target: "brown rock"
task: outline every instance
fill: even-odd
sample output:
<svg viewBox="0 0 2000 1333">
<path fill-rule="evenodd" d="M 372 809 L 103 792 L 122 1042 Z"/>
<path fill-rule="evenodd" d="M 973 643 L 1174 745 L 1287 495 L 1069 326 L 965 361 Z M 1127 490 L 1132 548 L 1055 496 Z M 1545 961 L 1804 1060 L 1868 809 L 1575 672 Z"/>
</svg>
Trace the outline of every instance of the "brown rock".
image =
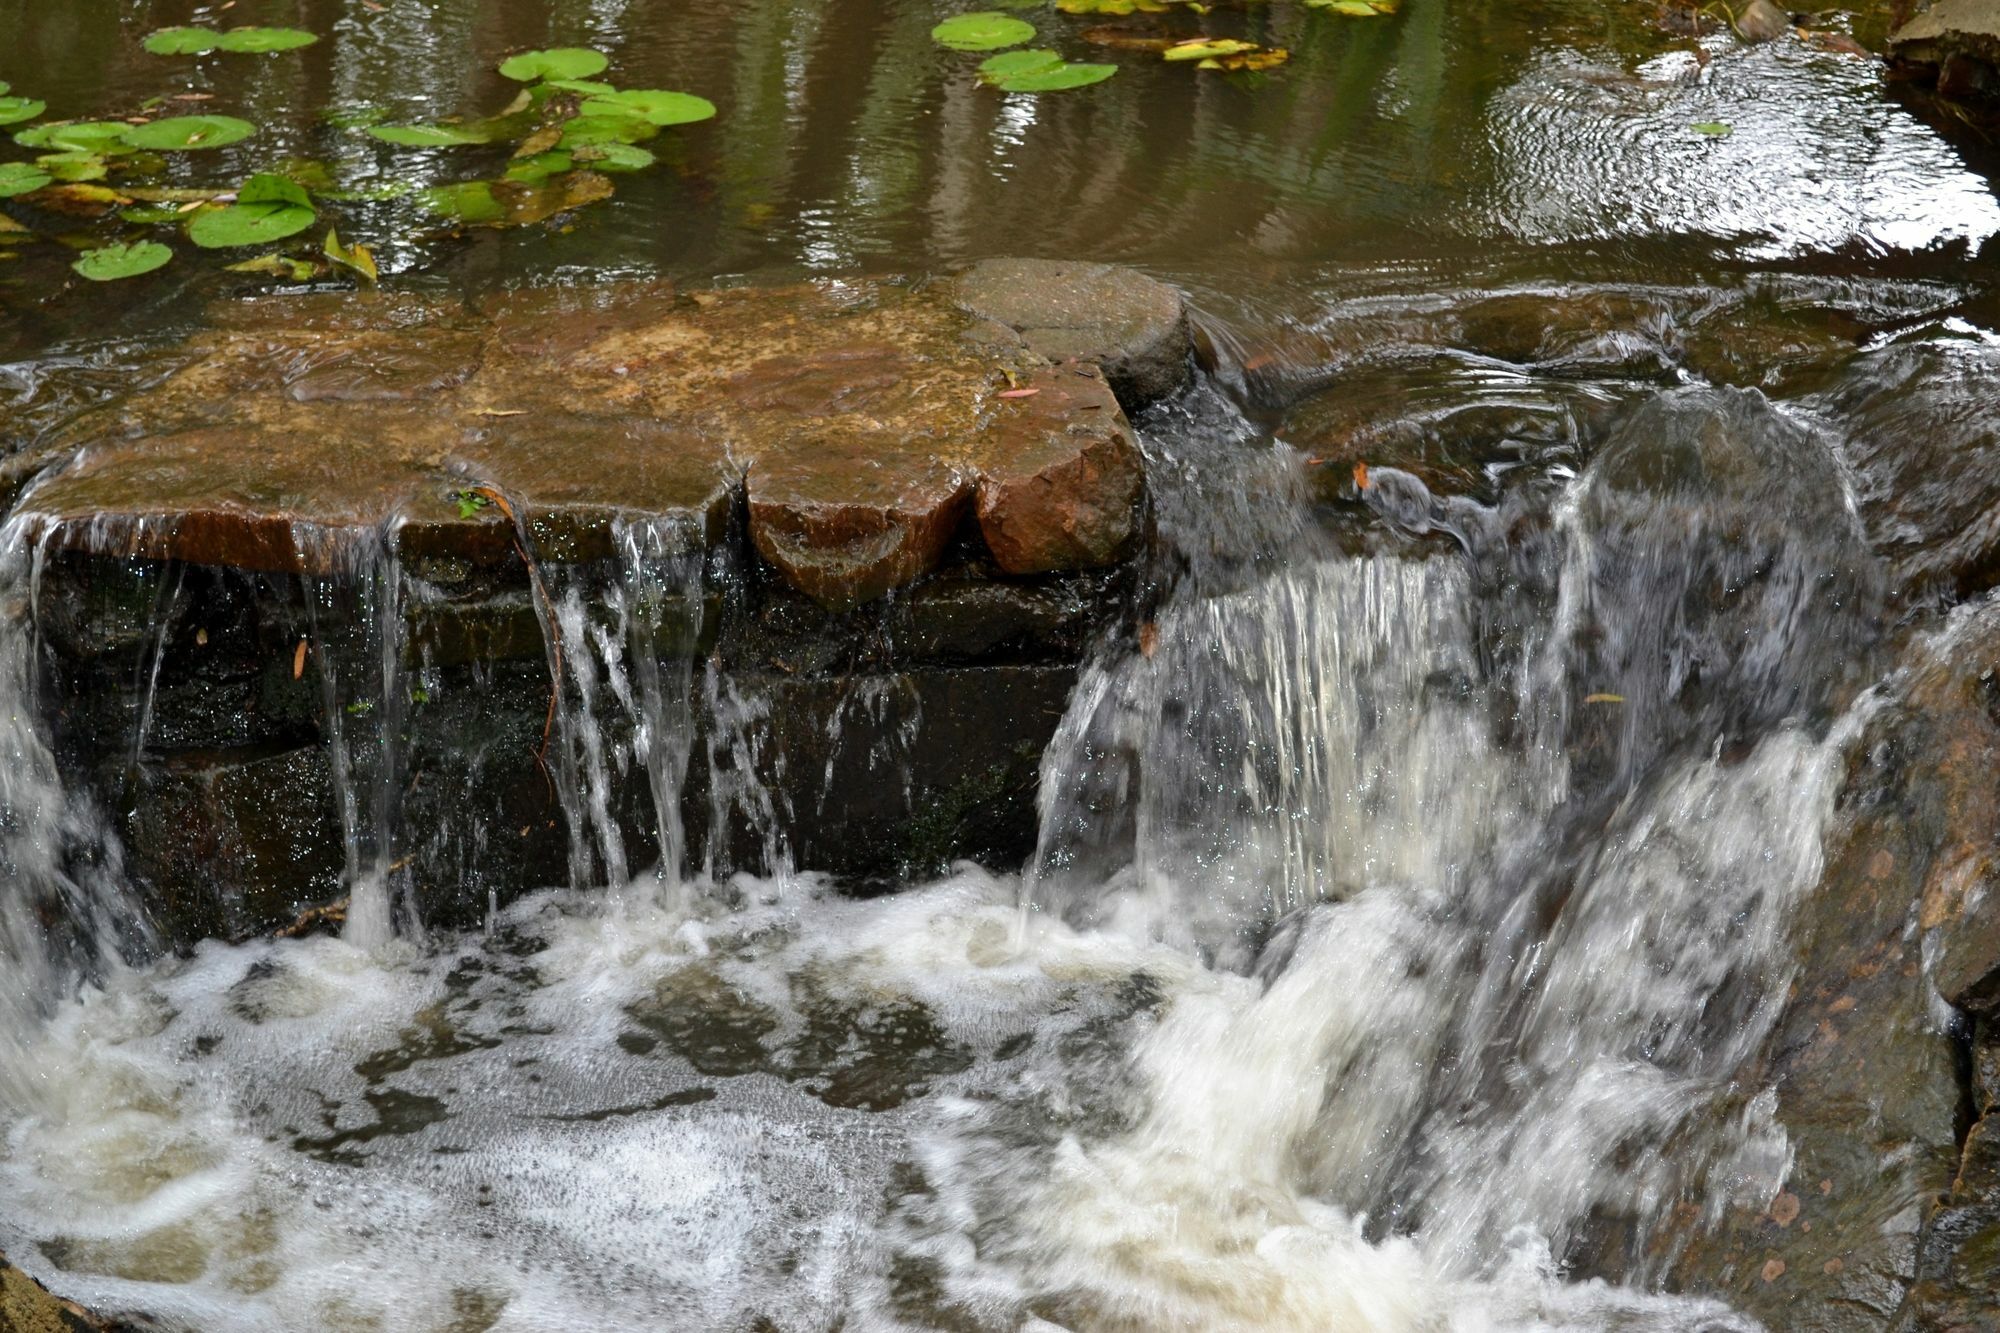
<svg viewBox="0 0 2000 1333">
<path fill-rule="evenodd" d="M 823 456 L 800 450 L 768 454 L 752 466 L 748 478 L 750 534 L 758 552 L 799 589 L 828 609 L 845 609 L 912 581 L 935 568 L 972 492 L 968 478 L 939 464 L 918 474 L 873 479 L 866 493 L 836 482 Z"/>
<path fill-rule="evenodd" d="M 1132 412 L 1175 391 L 1188 382 L 1191 343 L 1185 302 L 1177 290 L 1130 268 L 1114 265 L 1034 259 L 993 259 L 976 265 L 957 280 L 953 291 L 960 304 L 975 315 L 1015 330 L 1030 351 L 1050 361 L 1083 361 L 1100 365 L 1123 406 Z"/>
<path fill-rule="evenodd" d="M 157 385 L 75 426 L 61 442 L 74 456 L 35 487 L 22 508 L 55 530 L 55 547 L 265 571 L 337 572 L 391 537 L 401 554 L 499 565 L 513 561 L 521 526 L 538 561 L 604 560 L 621 523 L 666 523 L 697 544 L 721 540 L 734 488 L 747 484 L 755 547 L 797 587 L 828 607 L 849 607 L 930 572 L 958 523 L 976 477 L 990 470 L 1002 568 L 1039 571 L 1101 565 L 1126 543 L 1136 491 L 1136 447 L 1104 383 L 1072 373 L 1037 406 L 995 396 L 1040 360 L 1020 345 L 1008 347 L 943 293 L 862 282 L 677 294 L 657 285 L 525 291 L 491 301 L 482 312 L 418 298 L 311 298 L 253 303 L 173 352 Z M 1023 489 L 1037 477 L 1063 488 L 1064 514 L 1034 517 Z M 1091 269 L 1083 293 L 1131 285 Z"/>
<path fill-rule="evenodd" d="M 1792 27 L 1789 14 L 1772 0 L 1751 0 L 1735 17 L 1735 30 L 1745 41 L 1756 43 L 1768 42 L 1788 34 Z"/>
<path fill-rule="evenodd" d="M 997 563 L 1009 574 L 1032 574 L 1113 564 L 1128 546 L 1134 531 L 1134 517 L 1143 489 L 1143 462 L 1138 446 L 1102 375 L 1093 367 L 1070 364 L 1032 373 L 1022 379 L 1023 397 L 999 400 L 981 457 L 977 499 L 978 527 Z"/>
</svg>

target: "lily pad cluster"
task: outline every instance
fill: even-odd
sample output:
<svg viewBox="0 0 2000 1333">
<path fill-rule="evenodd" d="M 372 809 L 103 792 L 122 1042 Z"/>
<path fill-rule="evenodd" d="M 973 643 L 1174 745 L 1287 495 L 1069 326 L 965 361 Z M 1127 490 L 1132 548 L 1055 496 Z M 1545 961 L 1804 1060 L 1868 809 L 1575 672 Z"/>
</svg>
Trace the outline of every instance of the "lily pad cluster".
<svg viewBox="0 0 2000 1333">
<path fill-rule="evenodd" d="M 177 26 L 158 30 L 149 35 L 142 44 L 145 50 L 156 55 L 203 55 L 215 52 L 263 54 L 293 50 L 314 44 L 318 39 L 317 34 L 301 29 L 277 27 L 240 27 L 224 31 L 198 26 Z"/>
<path fill-rule="evenodd" d="M 654 164 L 656 156 L 642 145 L 666 128 L 710 120 L 717 110 L 707 99 L 685 92 L 660 89 L 625 89 L 594 79 L 609 67 L 607 56 L 585 47 L 520 52 L 499 64 L 501 75 L 527 85 L 504 110 L 485 119 L 423 124 L 373 124 L 362 131 L 378 141 L 402 148 L 454 149 L 507 144 L 512 151 L 499 176 L 457 181 L 420 190 L 417 201 L 429 212 L 458 224 L 480 226 L 528 225 L 613 196 L 615 186 L 606 173 L 640 171 Z"/>
<path fill-rule="evenodd" d="M 656 157 L 644 144 L 667 128 L 711 119 L 717 108 L 699 96 L 667 89 L 625 89 L 600 79 L 611 63 L 604 53 L 584 48 L 557 48 L 515 54 L 499 64 L 499 73 L 523 86 L 509 105 L 489 117 L 429 124 L 398 124 L 376 109 L 327 114 L 328 126 L 354 134 L 374 150 L 341 163 L 299 160 L 252 164 L 253 170 L 205 185 L 172 180 L 170 163 L 199 161 L 185 156 L 256 141 L 258 127 L 228 114 L 171 114 L 175 103 L 206 101 L 205 92 L 154 98 L 122 118 L 47 122 L 42 101 L 15 96 L 0 82 L 0 124 L 18 125 L 10 137 L 28 160 L 0 161 L 0 200 L 33 213 L 0 212 L 0 244 L 56 235 L 78 245 L 74 222 L 44 227 L 48 219 L 84 219 L 91 237 L 70 268 L 91 281 L 112 281 L 151 273 L 173 261 L 176 236 L 205 251 L 262 251 L 224 265 L 230 271 L 301 282 L 343 272 L 373 283 L 379 268 L 369 245 L 343 242 L 325 216 L 329 207 L 385 205 L 405 198 L 405 223 L 430 236 L 468 226 L 516 226 L 544 222 L 614 195 L 614 174 L 650 168 Z M 182 27 L 152 33 L 144 45 L 162 56 L 292 50 L 318 39 L 298 29 Z M 388 150 L 424 150 L 433 154 L 420 173 L 396 161 L 387 180 L 375 176 Z M 480 165 L 477 174 L 448 170 L 461 151 Z"/>
<path fill-rule="evenodd" d="M 947 49 L 964 52 L 1005 51 L 984 60 L 978 68 L 982 81 L 1008 92 L 1021 93 L 1053 92 L 1087 86 L 1105 80 L 1117 72 L 1116 65 L 1096 63 L 1070 63 L 1054 50 L 1042 49 L 1003 51 L 1009 47 L 1018 47 L 1036 37 L 1036 27 L 1022 19 L 996 10 L 961 14 L 939 24 L 931 30 L 932 39 Z"/>
</svg>

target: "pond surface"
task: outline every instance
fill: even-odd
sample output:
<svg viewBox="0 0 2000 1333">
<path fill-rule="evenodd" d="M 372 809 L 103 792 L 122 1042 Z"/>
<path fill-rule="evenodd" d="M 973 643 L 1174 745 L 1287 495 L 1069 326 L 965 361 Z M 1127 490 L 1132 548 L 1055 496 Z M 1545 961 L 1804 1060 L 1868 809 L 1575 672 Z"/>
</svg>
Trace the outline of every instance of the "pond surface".
<svg viewBox="0 0 2000 1333">
<path fill-rule="evenodd" d="M 1785 932 L 1817 876 L 1847 747 L 1869 715 L 1876 586 L 1840 445 L 1909 382 L 1908 433 L 1992 414 L 1974 387 L 1995 382 L 2000 206 L 1990 179 L 1869 61 L 1802 37 L 1758 47 L 1670 33 L 1645 2 L 1416 0 L 1367 21 L 1275 2 L 1121 17 L 1025 10 L 1051 48 L 1120 66 L 1106 83 L 1051 95 L 1000 94 L 929 34 L 955 7 L 912 0 L 370 0 L 0 3 L 0 77 L 66 119 L 124 115 L 166 95 L 261 127 L 242 145 L 165 160 L 159 184 L 209 185 L 284 166 L 327 185 L 322 219 L 378 253 L 384 284 L 450 291 L 660 274 L 686 283 L 942 271 L 998 253 L 1120 261 L 1186 288 L 1213 372 L 1140 422 L 1173 593 L 1144 652 L 1108 652 L 1086 671 L 1044 768 L 1042 851 L 1024 877 L 962 866 L 944 881 L 862 903 L 782 864 L 720 884 L 661 878 L 516 903 L 486 936 L 214 943 L 53 1007 L 46 1029 L 0 1036 L 0 1248 L 65 1294 L 191 1329 L 705 1329 L 1726 1330 L 1753 1324 L 1710 1300 L 1660 1295 L 1665 1276 L 1592 1230 L 1609 1217 L 1646 1236 L 1677 1197 L 1768 1199 L 1792 1151 L 1767 1099 L 1735 1079 L 1764 1046 L 1793 976 Z M 520 48 L 597 47 L 619 84 L 706 96 L 716 118 L 666 130 L 611 197 L 530 227 L 441 230 L 400 188 L 492 177 L 505 149 L 395 149 L 352 126 L 491 114 L 516 90 L 494 67 Z M 196 326 L 207 303 L 278 289 L 184 243 L 158 273 L 96 286 L 71 274 L 72 242 L 111 231 L 13 199 L 0 207 L 36 234 L 0 244 L 0 398 L 16 443 L 125 386 L 141 345 Z M 1437 488 L 1442 507 L 1378 511 L 1407 538 L 1448 533 L 1463 561 L 1360 556 L 1327 534 L 1303 470 L 1345 449 L 1388 450 Z M 322 40 L 270 56 L 158 57 L 139 44 L 159 26 L 294 23 Z M 1288 63 L 1258 75 L 1196 71 L 1119 42 L 1202 30 L 1289 48 Z M 1763 490 L 1686 498 L 1632 457 L 1656 441 L 1699 455 L 1722 438 Z M 23 721 L 26 649 L 1 643 L 9 754 L 48 757 Z M 1658 626 L 1714 614 L 1698 684 L 1683 691 Z M 1689 512 L 1747 538 L 1722 556 L 1684 538 Z M 1098 759 L 1117 752 L 1144 781 L 1112 798 Z M 0 828 L 16 867 L 41 831 Z"/>
</svg>

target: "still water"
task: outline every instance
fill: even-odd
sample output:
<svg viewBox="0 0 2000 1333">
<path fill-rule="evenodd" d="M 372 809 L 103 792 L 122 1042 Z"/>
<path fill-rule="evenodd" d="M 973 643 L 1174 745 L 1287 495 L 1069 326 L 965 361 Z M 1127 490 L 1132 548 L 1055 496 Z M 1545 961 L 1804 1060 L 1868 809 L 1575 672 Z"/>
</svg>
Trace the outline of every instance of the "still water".
<svg viewBox="0 0 2000 1333">
<path fill-rule="evenodd" d="M 622 83 L 701 93 L 720 114 L 661 137 L 661 165 L 557 226 L 441 235 L 402 199 L 340 205 L 342 235 L 378 246 L 387 282 L 448 290 L 661 273 L 683 281 L 943 270 L 985 254 L 1028 253 L 1137 263 L 1190 291 L 1214 372 L 1142 420 L 1169 595 L 1147 653 L 1107 648 L 1084 672 L 1043 770 L 1041 846 L 1023 870 L 961 866 L 943 881 L 862 902 L 784 858 L 716 883 L 693 857 L 587 893 L 551 890 L 504 909 L 480 935 L 417 939 L 364 920 L 341 937 L 219 944 L 76 982 L 23 909 L 0 913 L 14 978 L 0 1052 L 0 1249 L 67 1296 L 188 1329 L 873 1329 L 1726 1330 L 1755 1325 L 1716 1303 L 1665 1294 L 1672 1206 L 1768 1200 L 1791 1155 L 1768 1092 L 1736 1077 L 1767 1040 L 1792 978 L 1788 929 L 1818 874 L 1847 746 L 1887 688 L 1869 650 L 1884 593 L 1849 497 L 1844 407 L 1887 349 L 1991 359 L 1996 202 L 1989 181 L 1867 62 L 1793 39 L 1758 49 L 1668 35 L 1645 4 L 1407 2 L 1393 18 L 1354 22 L 1285 3 L 1226 6 L 1200 24 L 1291 48 L 1290 63 L 1260 78 L 1212 76 L 1089 40 L 1096 26 L 1184 36 L 1195 17 L 1030 15 L 1065 54 L 1120 63 L 1109 83 L 1046 97 L 996 94 L 927 35 L 951 7 L 910 1 L 269 4 L 4 3 L 0 78 L 78 118 L 189 90 L 264 133 L 173 171 L 221 179 L 301 158 L 346 184 L 471 178 L 488 150 L 391 151 L 320 114 L 374 107 L 408 121 L 488 112 L 512 93 L 491 67 L 522 46 L 596 45 Z M 85 290 L 52 231 L 0 264 L 0 383 L 17 443 L 122 387 L 139 345 L 194 325 L 205 302 L 268 287 L 189 252 L 149 280 Z M 6 864 L 129 952 L 139 940 L 113 854 L 70 855 L 102 831 L 66 794 L 32 718 L 32 646 L 12 621 L 0 657 Z M 1452 500 L 1385 483 L 1361 545 L 1315 501 L 1306 455 L 1358 434 L 1459 480 Z M 158 25 L 295 22 L 324 40 L 284 56 L 172 63 L 138 45 Z M 1755 483 L 1735 495 L 1663 490 L 1642 459 L 1712 449 L 1720 421 Z M 650 721 L 671 732 L 696 708 L 755 708 L 716 683 L 684 682 Z M 13 529 L 6 592 L 32 597 L 34 553 Z"/>
</svg>

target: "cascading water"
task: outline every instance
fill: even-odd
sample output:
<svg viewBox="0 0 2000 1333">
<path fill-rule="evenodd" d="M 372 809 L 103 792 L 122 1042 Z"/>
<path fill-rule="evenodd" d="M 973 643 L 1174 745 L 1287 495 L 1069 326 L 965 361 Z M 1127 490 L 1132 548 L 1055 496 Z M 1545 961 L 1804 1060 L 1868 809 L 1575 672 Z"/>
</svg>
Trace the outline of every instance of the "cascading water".
<svg viewBox="0 0 2000 1333">
<path fill-rule="evenodd" d="M 84 1300 L 194 1328 L 545 1329 L 675 1320 L 712 1328 L 1717 1329 L 1748 1325 L 1716 1304 L 1658 1295 L 1648 1247 L 1676 1203 L 1769 1196 L 1790 1151 L 1759 1089 L 1735 1081 L 1766 1041 L 1788 985 L 1790 908 L 1814 884 L 1844 748 L 1868 706 L 1847 646 L 1864 637 L 1875 591 L 1834 458 L 1821 434 L 1750 394 L 1676 389 L 1633 412 L 1581 478 L 1550 477 L 1518 504 L 1545 516 L 1539 541 L 1515 542 L 1492 515 L 1382 468 L 1361 497 L 1398 536 L 1362 552 L 1324 532 L 1300 498 L 1297 460 L 1202 388 L 1147 421 L 1169 594 L 1130 650 L 1114 639 L 1083 676 L 1044 763 L 1040 849 L 1019 880 L 964 867 L 945 881 L 864 903 L 791 866 L 778 815 L 793 796 L 769 742 L 770 700 L 688 643 L 709 586 L 697 545 L 675 530 L 623 526 L 611 575 L 545 570 L 536 595 L 556 687 L 546 758 L 568 828 L 570 885 L 494 911 L 484 934 L 423 937 L 395 876 L 417 833 L 397 826 L 413 680 L 405 623 L 432 595 L 386 542 L 342 580 L 363 605 L 341 653 L 316 634 L 310 655 L 367 664 L 359 682 L 319 666 L 349 845 L 347 935 L 202 946 L 188 958 L 124 970 L 137 920 L 108 841 L 64 795 L 33 707 L 35 530 L 9 530 L 4 849 L 19 885 L 0 911 L 8 955 L 0 1248 Z M 708 845 L 688 847 L 682 790 L 697 752 L 707 761 Z M 627 840 L 632 795 L 651 813 L 650 852 Z M 72 947 L 47 949 L 48 902 L 63 903 Z M 876 710 L 894 677 L 854 690 L 841 709 Z M 764 876 L 729 873 L 745 829 Z M 307 603 L 333 617 L 332 591 L 307 580 Z"/>
</svg>

